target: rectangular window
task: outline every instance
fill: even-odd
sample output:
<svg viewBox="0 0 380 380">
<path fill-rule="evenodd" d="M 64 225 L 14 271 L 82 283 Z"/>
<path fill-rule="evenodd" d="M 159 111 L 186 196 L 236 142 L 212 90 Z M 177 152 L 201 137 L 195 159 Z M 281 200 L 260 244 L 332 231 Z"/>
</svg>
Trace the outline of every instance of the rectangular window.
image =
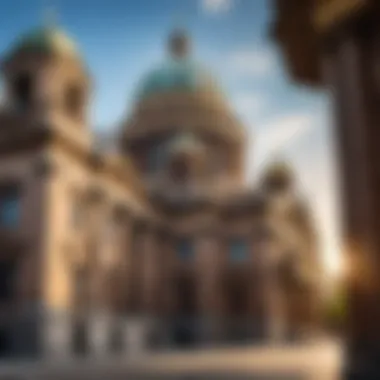
<svg viewBox="0 0 380 380">
<path fill-rule="evenodd" d="M 155 173 L 159 171 L 162 167 L 165 161 L 166 155 L 166 148 L 165 144 L 161 142 L 151 147 L 148 153 L 148 169 L 149 173 Z"/>
<path fill-rule="evenodd" d="M 20 217 L 20 193 L 15 185 L 4 189 L 0 189 L 0 223 L 2 227 L 13 228 L 18 226 Z"/>
<path fill-rule="evenodd" d="M 70 218 L 71 216 L 71 223 L 72 225 L 75 229 L 83 227 L 85 215 L 83 214 L 85 213 L 83 201 L 79 198 L 74 198 L 72 203 L 71 206 L 71 213 Z"/>
<path fill-rule="evenodd" d="M 186 238 L 183 238 L 178 241 L 177 248 L 177 253 L 180 260 L 184 261 L 188 261 L 192 259 L 194 252 L 194 248 L 191 240 Z"/>
<path fill-rule="evenodd" d="M 235 238 L 230 241 L 229 247 L 229 251 L 230 261 L 235 262 L 243 262 L 247 260 L 249 255 L 249 245 L 248 245 L 246 240 L 241 238 Z"/>
<path fill-rule="evenodd" d="M 6 302 L 10 301 L 14 298 L 15 292 L 15 284 L 16 264 L 14 260 L 4 260 L 0 262 L 0 302 Z"/>
</svg>

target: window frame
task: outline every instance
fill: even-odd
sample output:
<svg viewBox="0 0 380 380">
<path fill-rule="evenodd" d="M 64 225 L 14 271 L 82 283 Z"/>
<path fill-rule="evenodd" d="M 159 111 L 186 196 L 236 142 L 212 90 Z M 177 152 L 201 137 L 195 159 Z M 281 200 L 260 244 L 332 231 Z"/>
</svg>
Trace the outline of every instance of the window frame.
<svg viewBox="0 0 380 380">
<path fill-rule="evenodd" d="M 230 237 L 228 241 L 228 261 L 231 263 L 236 264 L 240 264 L 245 263 L 249 260 L 250 254 L 250 247 L 249 238 L 245 236 L 233 236 L 235 237 Z M 239 248 L 238 252 L 238 256 L 237 257 L 235 248 L 237 247 Z M 244 250 L 244 255 L 242 255 L 242 247 Z M 236 243 L 239 243 L 239 246 L 236 245 Z"/>
<path fill-rule="evenodd" d="M 72 117 L 76 118 L 80 118 L 82 115 L 84 103 L 85 93 L 82 87 L 79 83 L 70 83 L 66 88 L 63 95 L 64 107 L 66 112 Z"/>
<path fill-rule="evenodd" d="M 23 203 L 22 194 L 22 186 L 19 182 L 15 181 L 5 181 L 0 183 L 0 228 L 11 229 L 16 229 L 20 226 L 22 218 L 22 201 Z M 3 204 L 8 200 L 10 200 L 9 196 L 13 196 L 13 200 L 17 200 L 17 215 L 16 220 L 11 223 L 5 221 L 6 218 L 3 219 Z"/>
<path fill-rule="evenodd" d="M 177 259 L 181 262 L 189 262 L 193 261 L 195 253 L 195 248 L 194 241 L 191 237 L 185 236 L 181 237 L 179 237 L 176 241 L 176 255 Z M 186 243 L 186 253 L 184 256 L 183 251 L 183 247 L 182 243 Z"/>
<path fill-rule="evenodd" d="M 26 110 L 30 108 L 32 104 L 33 100 L 33 93 L 35 85 L 35 79 L 32 73 L 28 71 L 22 71 L 13 77 L 11 81 L 11 90 L 14 102 L 18 110 Z M 20 88 L 22 84 L 22 80 L 26 80 L 26 83 L 23 84 L 27 88 L 25 89 Z"/>
</svg>

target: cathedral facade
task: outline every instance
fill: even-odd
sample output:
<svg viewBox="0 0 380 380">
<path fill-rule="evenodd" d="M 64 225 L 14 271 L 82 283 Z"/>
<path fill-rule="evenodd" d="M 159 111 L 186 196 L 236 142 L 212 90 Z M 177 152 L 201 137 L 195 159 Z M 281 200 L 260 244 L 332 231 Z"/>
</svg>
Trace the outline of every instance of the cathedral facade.
<svg viewBox="0 0 380 380">
<path fill-rule="evenodd" d="M 133 109 L 117 134 L 116 149 L 109 151 L 98 146 L 87 120 L 87 107 L 91 90 L 91 79 L 74 43 L 58 28 L 46 27 L 27 33 L 3 56 L 2 69 L 6 95 L 0 116 L 0 356 L 23 356 L 30 357 L 127 352 L 138 347 L 188 347 L 291 338 L 315 329 L 319 322 L 318 258 L 314 227 L 306 207 L 298 195 L 295 178 L 287 164 L 278 162 L 269 166 L 255 189 L 244 182 L 246 142 L 244 129 L 210 73 L 192 59 L 190 38 L 182 31 L 174 31 L 169 38 L 167 60 L 144 77 L 140 84 Z"/>
</svg>

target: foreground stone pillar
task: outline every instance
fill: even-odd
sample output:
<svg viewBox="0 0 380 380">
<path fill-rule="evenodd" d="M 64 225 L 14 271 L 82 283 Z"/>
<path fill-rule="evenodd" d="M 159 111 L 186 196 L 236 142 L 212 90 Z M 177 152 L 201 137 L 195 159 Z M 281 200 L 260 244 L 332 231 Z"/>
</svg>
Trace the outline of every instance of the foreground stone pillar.
<svg viewBox="0 0 380 380">
<path fill-rule="evenodd" d="M 374 6 L 371 15 L 362 14 L 361 18 L 338 28 L 326 38 L 325 53 L 325 64 L 326 84 L 333 91 L 336 113 L 336 131 L 339 144 L 339 153 L 342 177 L 342 200 L 344 211 L 344 251 L 349 299 L 349 306 L 346 330 L 347 342 L 346 379 L 370 379 L 380 378 L 380 244 L 380 175 L 379 144 L 380 140 L 379 127 L 380 119 L 379 106 L 380 84 L 379 70 L 380 60 L 379 50 L 380 16 L 379 7 Z"/>
<path fill-rule="evenodd" d="M 379 131 L 380 116 L 379 107 L 380 85 L 380 2 L 372 0 L 326 0 L 303 2 L 303 8 L 296 2 L 278 0 L 273 3 L 277 11 L 274 34 L 281 46 L 291 74 L 298 80 L 309 82 L 320 82 L 323 76 L 325 89 L 331 92 L 336 112 L 334 131 L 336 135 L 340 164 L 342 205 L 343 209 L 343 250 L 345 261 L 348 296 L 348 314 L 346 330 L 347 342 L 346 379 L 380 379 L 380 255 L 380 170 L 379 149 L 380 135 Z M 325 64 L 322 71 L 320 63 Z"/>
</svg>

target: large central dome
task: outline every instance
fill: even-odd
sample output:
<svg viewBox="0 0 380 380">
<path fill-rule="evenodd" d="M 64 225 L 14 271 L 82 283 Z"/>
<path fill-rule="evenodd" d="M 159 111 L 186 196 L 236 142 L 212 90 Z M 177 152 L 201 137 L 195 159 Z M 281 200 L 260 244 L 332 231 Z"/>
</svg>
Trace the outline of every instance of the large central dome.
<svg viewBox="0 0 380 380">
<path fill-rule="evenodd" d="M 169 53 L 165 62 L 151 71 L 144 77 L 136 91 L 135 103 L 131 114 L 123 125 L 122 138 L 125 149 L 130 149 L 136 141 L 151 138 L 155 135 L 171 134 L 188 130 L 197 134 L 201 134 L 208 140 L 212 135 L 216 139 L 241 144 L 244 140 L 244 131 L 234 112 L 231 108 L 225 93 L 221 90 L 212 73 L 193 60 L 190 47 L 191 41 L 184 31 L 177 30 L 170 34 L 168 46 Z"/>
<path fill-rule="evenodd" d="M 189 53 L 190 47 L 190 41 L 184 32 L 180 31 L 175 31 L 171 36 L 169 42 L 170 57 L 160 66 L 154 69 L 145 76 L 138 89 L 138 99 L 141 100 L 153 95 L 171 92 L 193 92 L 201 90 L 212 91 L 217 90 L 216 82 L 211 74 L 201 65 L 193 60 Z"/>
</svg>

